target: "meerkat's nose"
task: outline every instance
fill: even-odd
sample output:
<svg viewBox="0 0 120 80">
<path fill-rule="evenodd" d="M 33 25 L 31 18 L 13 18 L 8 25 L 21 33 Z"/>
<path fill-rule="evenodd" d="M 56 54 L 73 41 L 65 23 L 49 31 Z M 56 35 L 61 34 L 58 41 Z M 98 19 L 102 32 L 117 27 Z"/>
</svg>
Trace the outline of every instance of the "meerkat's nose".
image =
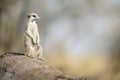
<svg viewBox="0 0 120 80">
<path fill-rule="evenodd" d="M 41 19 L 38 17 L 36 17 L 35 20 L 37 20 L 37 21 Z"/>
<path fill-rule="evenodd" d="M 40 20 L 39 16 L 38 19 L 39 20 Z"/>
</svg>

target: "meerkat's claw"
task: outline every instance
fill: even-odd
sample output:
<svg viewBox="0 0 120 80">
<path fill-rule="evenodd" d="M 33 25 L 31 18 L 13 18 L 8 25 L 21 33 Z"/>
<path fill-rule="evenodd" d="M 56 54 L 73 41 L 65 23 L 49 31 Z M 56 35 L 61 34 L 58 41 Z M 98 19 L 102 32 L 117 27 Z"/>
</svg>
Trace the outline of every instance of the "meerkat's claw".
<svg viewBox="0 0 120 80">
<path fill-rule="evenodd" d="M 39 58 L 38 59 L 40 60 L 44 62 L 45 62 L 45 59 Z"/>
</svg>

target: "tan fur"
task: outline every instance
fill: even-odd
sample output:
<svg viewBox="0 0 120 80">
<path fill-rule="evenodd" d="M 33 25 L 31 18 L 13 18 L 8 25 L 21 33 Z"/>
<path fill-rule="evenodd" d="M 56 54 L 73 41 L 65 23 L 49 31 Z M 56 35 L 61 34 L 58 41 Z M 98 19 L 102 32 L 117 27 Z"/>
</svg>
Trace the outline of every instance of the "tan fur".
<svg viewBox="0 0 120 80">
<path fill-rule="evenodd" d="M 31 57 L 37 58 L 41 59 L 41 58 L 43 51 L 42 46 L 40 44 L 40 39 L 38 31 L 38 27 L 36 23 L 36 20 L 39 19 L 38 15 L 35 13 L 30 13 L 29 15 L 28 13 L 28 18 L 29 18 L 27 26 L 25 30 L 25 36 L 24 34 L 25 42 L 24 41 L 25 49 L 25 55 Z"/>
</svg>

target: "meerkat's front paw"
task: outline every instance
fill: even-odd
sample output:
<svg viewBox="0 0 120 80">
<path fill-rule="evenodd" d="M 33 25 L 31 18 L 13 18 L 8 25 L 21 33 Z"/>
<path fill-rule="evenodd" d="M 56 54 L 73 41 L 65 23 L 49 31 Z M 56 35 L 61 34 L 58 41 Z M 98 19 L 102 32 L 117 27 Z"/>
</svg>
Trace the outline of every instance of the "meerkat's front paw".
<svg viewBox="0 0 120 80">
<path fill-rule="evenodd" d="M 36 45 L 36 41 L 33 39 L 32 38 L 33 45 Z"/>
</svg>

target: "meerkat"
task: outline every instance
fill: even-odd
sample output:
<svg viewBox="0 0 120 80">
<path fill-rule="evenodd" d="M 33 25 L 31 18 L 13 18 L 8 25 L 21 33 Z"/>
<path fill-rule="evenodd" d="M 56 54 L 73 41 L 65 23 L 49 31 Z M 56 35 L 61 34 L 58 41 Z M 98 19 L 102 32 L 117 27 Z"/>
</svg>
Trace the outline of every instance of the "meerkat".
<svg viewBox="0 0 120 80">
<path fill-rule="evenodd" d="M 31 13 L 29 14 L 28 15 L 28 20 L 27 27 L 26 27 L 24 36 L 25 40 L 24 42 L 25 48 L 25 55 L 27 56 L 36 58 L 41 59 L 41 58 L 43 51 L 42 46 L 40 44 L 40 38 L 38 30 L 38 27 L 36 21 L 39 20 L 40 20 L 40 19 L 36 13 Z"/>
</svg>

